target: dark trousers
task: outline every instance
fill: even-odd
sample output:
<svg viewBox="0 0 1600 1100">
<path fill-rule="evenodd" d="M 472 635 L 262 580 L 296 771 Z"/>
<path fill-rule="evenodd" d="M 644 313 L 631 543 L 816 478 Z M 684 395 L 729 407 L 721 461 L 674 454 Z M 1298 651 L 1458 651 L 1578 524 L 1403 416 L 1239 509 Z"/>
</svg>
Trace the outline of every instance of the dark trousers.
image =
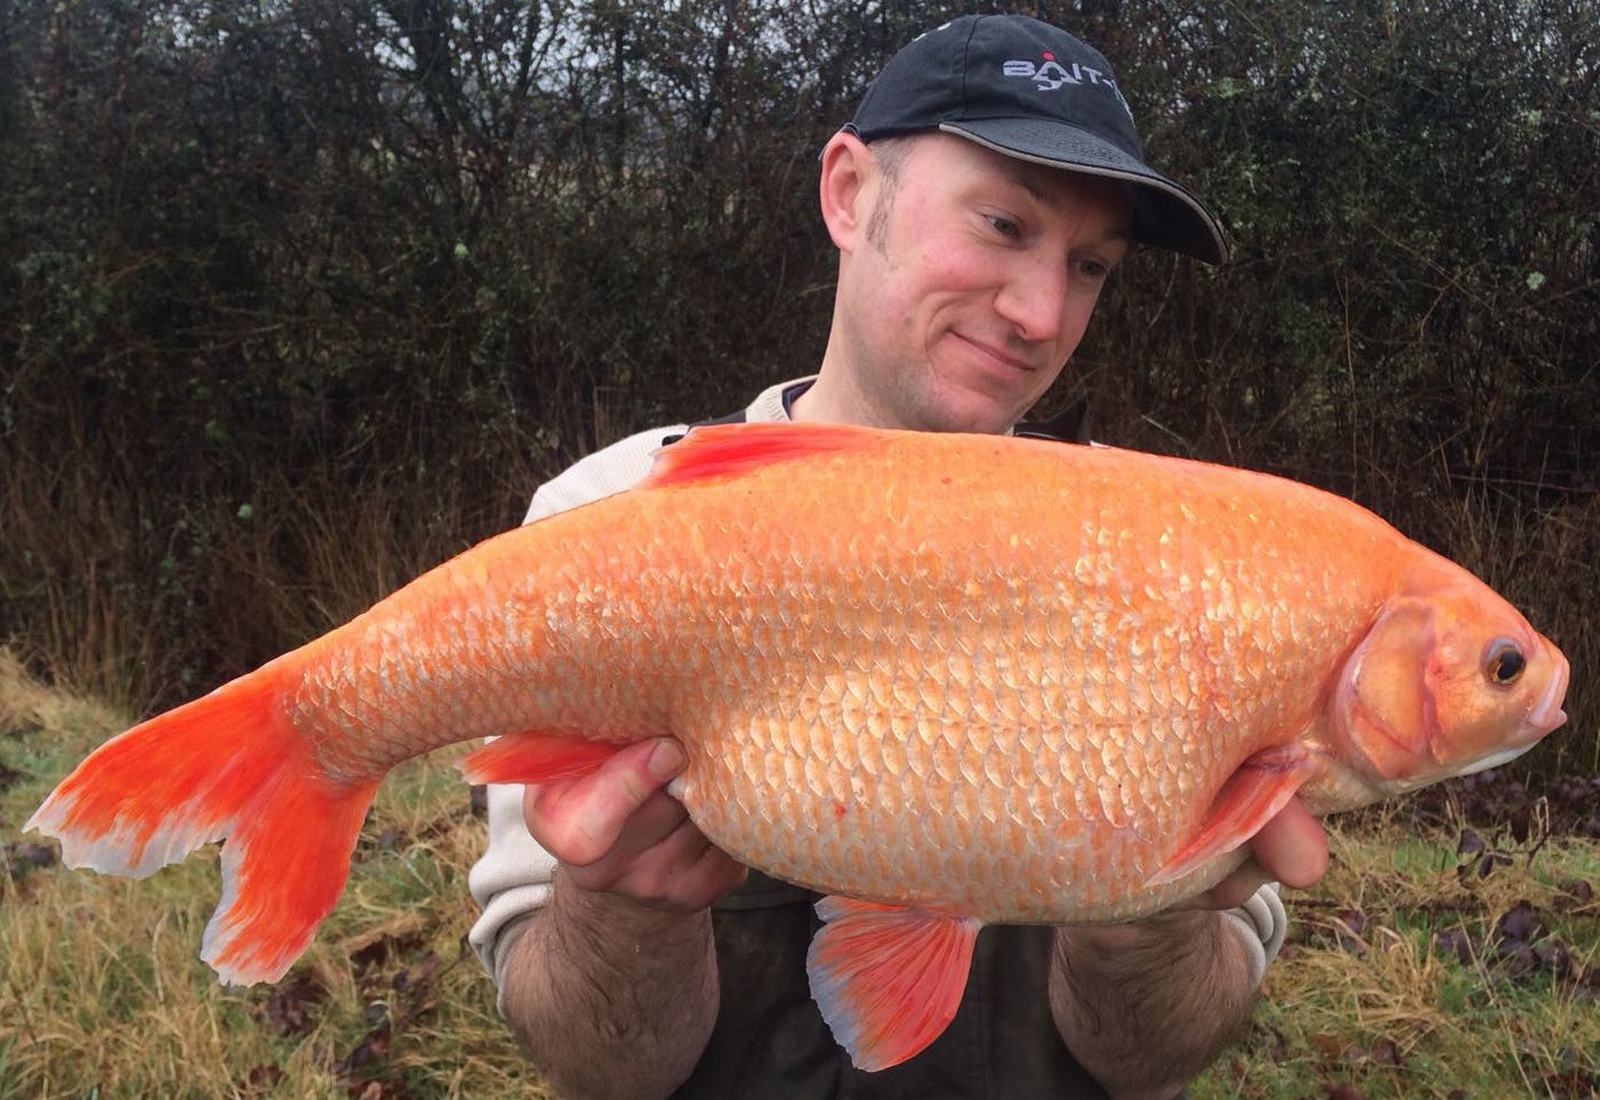
<svg viewBox="0 0 1600 1100">
<path fill-rule="evenodd" d="M 673 1095 L 684 1100 L 819 1100 L 837 1098 L 853 1100 L 1004 1100 L 1039 1097 L 1102 1100 L 1106 1094 L 1074 1060 L 1054 1027 L 1046 994 L 1052 930 L 1041 927 L 994 926 L 980 932 L 963 1001 L 949 1028 L 924 1051 L 901 1065 L 872 1074 L 856 1070 L 830 1033 L 810 995 L 804 963 L 810 940 L 821 923 L 814 913 L 815 894 L 752 872 L 748 882 L 715 905 L 713 915 L 721 991 L 720 1016 L 706 1052 L 690 1079 Z"/>
</svg>

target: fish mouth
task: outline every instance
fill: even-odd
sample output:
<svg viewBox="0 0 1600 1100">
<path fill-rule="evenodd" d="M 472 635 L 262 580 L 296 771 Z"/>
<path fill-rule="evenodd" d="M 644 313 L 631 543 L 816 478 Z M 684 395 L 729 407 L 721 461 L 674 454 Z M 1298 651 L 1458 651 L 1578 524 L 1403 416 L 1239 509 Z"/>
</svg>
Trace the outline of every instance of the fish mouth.
<svg viewBox="0 0 1600 1100">
<path fill-rule="evenodd" d="M 1567 715 L 1561 707 L 1569 680 L 1570 668 L 1568 660 L 1558 649 L 1546 642 L 1556 662 L 1555 674 L 1539 699 L 1523 721 L 1523 734 L 1531 740 L 1537 740 L 1560 726 L 1567 720 Z"/>
</svg>

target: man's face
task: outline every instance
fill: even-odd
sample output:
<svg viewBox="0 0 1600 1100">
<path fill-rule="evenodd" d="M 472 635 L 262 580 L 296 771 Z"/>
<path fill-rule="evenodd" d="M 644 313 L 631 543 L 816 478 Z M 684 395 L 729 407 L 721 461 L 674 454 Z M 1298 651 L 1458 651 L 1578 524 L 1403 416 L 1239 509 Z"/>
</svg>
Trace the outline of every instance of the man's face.
<svg viewBox="0 0 1600 1100">
<path fill-rule="evenodd" d="M 867 225 L 852 243 L 841 265 L 839 294 L 841 351 L 855 387 L 880 419 L 923 430 L 999 432 L 1016 422 L 1050 386 L 1080 341 L 1108 273 L 1125 254 L 1131 207 L 1122 184 L 1005 157 L 961 138 L 931 132 L 904 143 L 894 186 L 877 173 Z"/>
</svg>

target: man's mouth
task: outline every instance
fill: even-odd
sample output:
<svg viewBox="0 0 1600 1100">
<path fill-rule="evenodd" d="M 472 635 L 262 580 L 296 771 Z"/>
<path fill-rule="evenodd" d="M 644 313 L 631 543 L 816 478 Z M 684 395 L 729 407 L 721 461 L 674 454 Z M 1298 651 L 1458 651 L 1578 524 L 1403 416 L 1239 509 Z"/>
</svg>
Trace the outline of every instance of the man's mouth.
<svg viewBox="0 0 1600 1100">
<path fill-rule="evenodd" d="M 1031 372 L 1037 369 L 1034 365 L 1002 350 L 991 344 L 967 336 L 959 332 L 952 332 L 957 338 L 977 351 L 986 358 L 993 361 L 997 366 L 1023 372 Z"/>
</svg>

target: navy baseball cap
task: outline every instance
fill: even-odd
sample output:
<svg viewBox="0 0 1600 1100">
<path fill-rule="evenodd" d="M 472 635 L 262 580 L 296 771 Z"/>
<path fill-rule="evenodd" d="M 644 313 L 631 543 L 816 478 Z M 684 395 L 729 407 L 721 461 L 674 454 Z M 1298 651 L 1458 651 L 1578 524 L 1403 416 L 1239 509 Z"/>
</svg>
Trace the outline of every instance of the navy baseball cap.
<svg viewBox="0 0 1600 1100">
<path fill-rule="evenodd" d="M 1231 250 L 1220 222 L 1191 191 L 1146 165 L 1131 113 L 1108 60 L 1080 40 L 1044 22 L 1021 15 L 962 16 L 918 37 L 893 56 L 867 91 L 848 129 L 864 141 L 934 129 L 967 139 L 1011 157 L 1128 182 L 1134 205 L 1132 240 L 1219 264 Z"/>
</svg>

